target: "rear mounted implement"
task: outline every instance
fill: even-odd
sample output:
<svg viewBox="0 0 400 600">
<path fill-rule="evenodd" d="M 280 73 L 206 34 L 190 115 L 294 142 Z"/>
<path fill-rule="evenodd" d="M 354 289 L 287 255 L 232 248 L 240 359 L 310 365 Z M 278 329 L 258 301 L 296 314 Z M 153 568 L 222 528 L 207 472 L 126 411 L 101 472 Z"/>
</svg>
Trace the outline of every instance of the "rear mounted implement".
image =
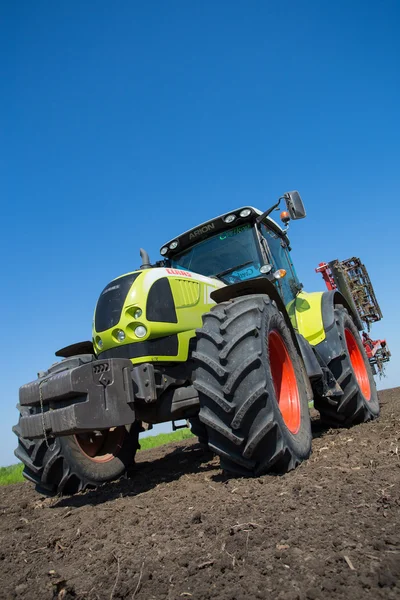
<svg viewBox="0 0 400 600">
<path fill-rule="evenodd" d="M 336 260 L 326 263 L 320 263 L 316 271 L 321 273 L 328 290 L 339 290 L 352 308 L 357 314 L 366 330 L 362 334 L 362 341 L 373 372 L 384 375 L 384 364 L 390 360 L 391 355 L 385 340 L 372 340 L 369 335 L 371 325 L 381 320 L 383 316 L 374 291 L 369 275 L 365 266 L 358 257 L 354 257 L 342 261 Z"/>
</svg>

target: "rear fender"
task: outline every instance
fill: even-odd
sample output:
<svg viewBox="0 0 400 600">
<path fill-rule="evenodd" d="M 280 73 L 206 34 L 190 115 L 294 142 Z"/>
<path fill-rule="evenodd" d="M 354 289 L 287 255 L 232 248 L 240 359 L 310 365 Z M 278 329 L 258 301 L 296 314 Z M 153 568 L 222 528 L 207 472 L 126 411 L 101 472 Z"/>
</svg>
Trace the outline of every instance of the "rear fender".
<svg viewBox="0 0 400 600">
<path fill-rule="evenodd" d="M 349 304 L 342 294 L 336 290 L 331 290 L 323 293 L 321 305 L 321 313 L 324 326 L 325 337 L 317 345 L 316 343 L 315 348 L 317 352 L 328 365 L 331 360 L 343 355 L 343 340 L 339 337 L 339 333 L 335 319 L 335 305 L 339 304 L 345 307 L 359 331 L 362 330 L 362 323 L 358 315 Z"/>
<path fill-rule="evenodd" d="M 325 364 L 329 364 L 331 360 L 343 354 L 343 345 L 338 333 L 335 318 L 335 305 L 340 304 L 346 308 L 358 328 L 363 328 L 358 316 L 350 306 L 342 294 L 336 290 L 330 291 L 309 293 L 303 292 L 298 295 L 295 300 L 288 305 L 287 309 L 293 325 L 297 332 L 303 336 L 315 350 L 322 359 Z"/>
<path fill-rule="evenodd" d="M 335 319 L 334 310 L 336 304 L 342 304 L 348 311 L 358 328 L 362 330 L 362 325 L 358 316 L 349 305 L 341 293 L 335 290 L 325 292 L 299 293 L 294 300 L 290 303 L 286 307 L 294 329 L 306 339 L 312 346 L 316 346 L 325 340 L 328 334 L 335 325 Z"/>
<path fill-rule="evenodd" d="M 340 304 L 346 308 L 359 331 L 363 330 L 363 324 L 358 314 L 350 305 L 342 294 L 337 290 L 324 292 L 322 303 L 322 312 L 325 330 L 327 332 L 335 323 L 334 311 L 335 305 Z"/>
</svg>

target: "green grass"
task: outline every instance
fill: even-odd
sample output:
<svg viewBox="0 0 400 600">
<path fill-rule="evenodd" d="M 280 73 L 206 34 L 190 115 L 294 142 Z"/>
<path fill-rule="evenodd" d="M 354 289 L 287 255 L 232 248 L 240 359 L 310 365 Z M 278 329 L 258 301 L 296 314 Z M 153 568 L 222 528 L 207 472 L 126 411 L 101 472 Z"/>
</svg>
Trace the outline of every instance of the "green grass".
<svg viewBox="0 0 400 600">
<path fill-rule="evenodd" d="M 0 485 L 6 485 L 23 481 L 22 472 L 23 468 L 23 464 L 18 464 L 7 467 L 0 467 Z"/>
<path fill-rule="evenodd" d="M 141 450 L 145 450 L 166 444 L 171 442 L 175 442 L 194 437 L 190 430 L 188 428 L 184 428 L 171 433 L 164 434 L 160 434 L 153 436 L 141 437 L 139 441 L 141 446 Z"/>
<path fill-rule="evenodd" d="M 194 437 L 189 429 L 185 428 L 168 434 L 159 434 L 154 436 L 150 436 L 140 439 L 141 450 L 145 450 L 173 442 L 175 442 Z M 24 481 L 22 474 L 23 466 L 21 463 L 6 467 L 0 467 L 0 485 L 6 485 Z"/>
</svg>

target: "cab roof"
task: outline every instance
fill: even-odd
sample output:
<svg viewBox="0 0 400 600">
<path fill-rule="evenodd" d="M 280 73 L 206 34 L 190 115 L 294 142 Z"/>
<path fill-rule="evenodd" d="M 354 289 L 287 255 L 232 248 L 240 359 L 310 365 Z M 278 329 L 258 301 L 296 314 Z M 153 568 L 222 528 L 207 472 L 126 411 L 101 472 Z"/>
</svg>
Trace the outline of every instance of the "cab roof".
<svg viewBox="0 0 400 600">
<path fill-rule="evenodd" d="M 254 223 L 257 217 L 263 214 L 263 211 L 251 206 L 243 206 L 213 218 L 198 225 L 191 229 L 186 231 L 170 240 L 160 248 L 160 254 L 168 258 L 172 257 L 173 255 L 182 251 L 190 246 L 211 236 L 223 230 L 229 229 L 240 226 L 246 223 Z M 270 216 L 265 219 L 276 232 L 281 235 L 285 235 L 284 231 Z M 235 215 L 234 221 L 226 223 L 224 219 L 230 215 Z M 251 210 L 250 215 L 243 217 L 239 214 L 246 210 Z M 177 243 L 174 248 L 170 248 L 171 244 Z"/>
</svg>

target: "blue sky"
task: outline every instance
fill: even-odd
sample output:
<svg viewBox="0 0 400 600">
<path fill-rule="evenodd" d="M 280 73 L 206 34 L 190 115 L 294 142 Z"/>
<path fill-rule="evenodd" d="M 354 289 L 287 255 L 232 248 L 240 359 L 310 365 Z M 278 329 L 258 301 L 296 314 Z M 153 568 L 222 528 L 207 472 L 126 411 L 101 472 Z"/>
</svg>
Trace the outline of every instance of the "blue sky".
<svg viewBox="0 0 400 600">
<path fill-rule="evenodd" d="M 251 204 L 265 210 L 286 190 L 299 189 L 307 208 L 308 218 L 291 225 L 294 264 L 307 290 L 323 289 L 322 279 L 313 271 L 320 261 L 359 255 L 368 267 L 385 319 L 372 330 L 375 336 L 386 336 L 394 357 L 379 387 L 400 386 L 398 313 L 400 237 L 397 226 L 399 175 L 399 4 L 395 0 L 372 3 L 357 0 L 328 3 L 317 1 L 200 1 L 37 2 L 7 0 L 0 7 L 0 50 L 3 58 L 0 85 L 0 162 L 2 206 L 0 248 L 2 257 L 0 307 L 3 317 L 1 355 L 3 382 L 1 394 L 0 465 L 12 463 L 15 441 L 10 428 L 17 418 L 18 387 L 54 361 L 54 350 L 90 336 L 92 314 L 99 292 L 109 280 L 140 265 L 139 246 L 145 247 L 154 261 L 163 242 L 198 223 L 237 206 Z"/>
</svg>

